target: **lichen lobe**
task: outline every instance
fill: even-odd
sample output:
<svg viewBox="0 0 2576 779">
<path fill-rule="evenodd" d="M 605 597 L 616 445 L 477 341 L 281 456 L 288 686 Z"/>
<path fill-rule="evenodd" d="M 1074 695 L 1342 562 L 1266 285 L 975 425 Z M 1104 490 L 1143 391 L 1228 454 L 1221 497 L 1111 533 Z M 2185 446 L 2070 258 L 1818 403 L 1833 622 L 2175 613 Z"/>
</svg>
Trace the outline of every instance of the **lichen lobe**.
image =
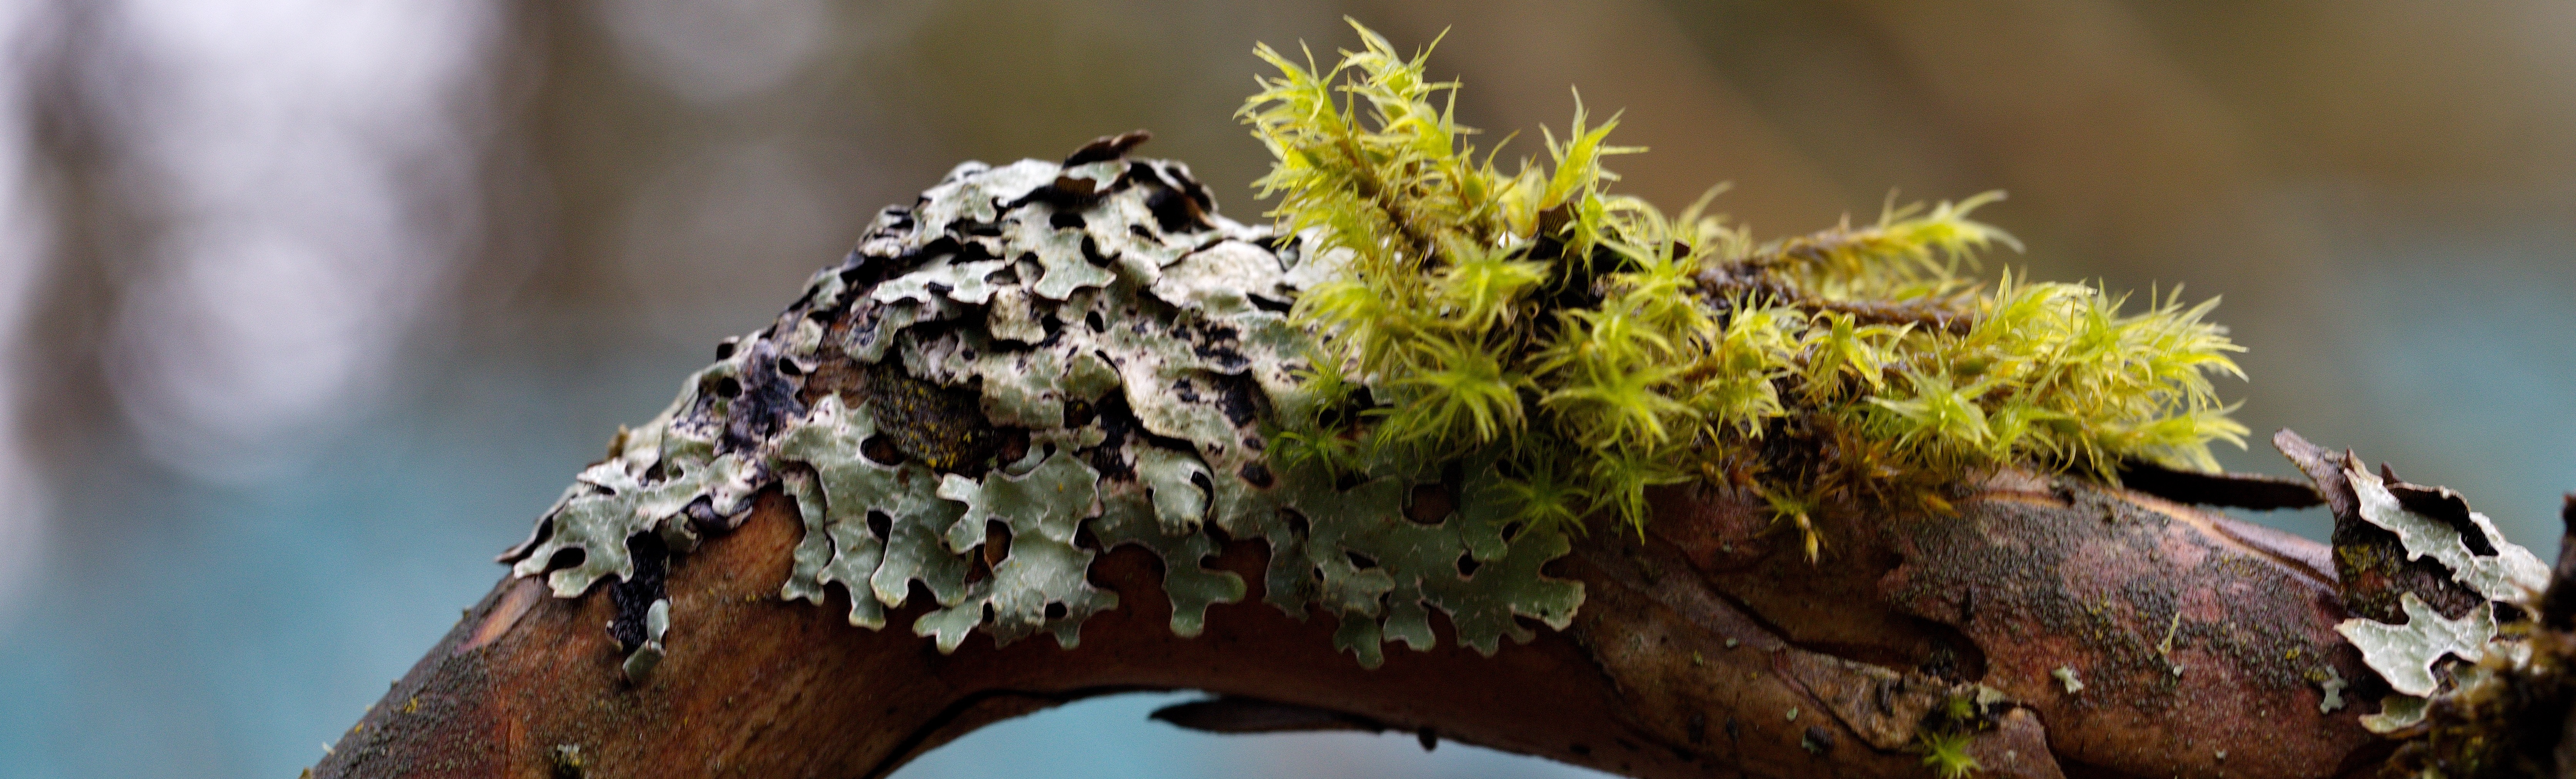
<svg viewBox="0 0 2576 779">
<path fill-rule="evenodd" d="M 1274 410 L 1308 403 L 1298 377 L 1311 337 L 1287 319 L 1301 244 L 1225 218 L 1182 164 L 1119 157 L 1133 142 L 1089 145 L 1066 165 L 1028 160 L 1001 167 L 962 164 L 912 206 L 886 209 L 843 265 L 820 272 L 772 328 L 729 342 L 659 418 L 626 434 L 541 518 L 531 539 L 503 556 L 518 576 L 547 575 L 557 597 L 577 597 L 602 578 L 634 576 L 624 540 L 654 532 L 680 551 L 741 521 L 753 492 L 776 485 L 795 499 L 806 527 L 781 597 L 822 603 L 832 583 L 852 593 L 850 623 L 876 630 L 919 584 L 938 605 L 910 627 L 950 652 L 977 630 L 1004 644 L 1042 631 L 1073 647 L 1086 617 L 1118 606 L 1118 594 L 1091 587 L 1084 572 L 1107 548 L 1134 543 L 1162 557 L 1175 634 L 1197 635 L 1210 605 L 1240 601 L 1249 589 L 1240 576 L 1204 566 L 1227 537 L 1268 542 L 1267 601 L 1300 618 L 1316 607 L 1342 620 L 1334 643 L 1374 667 L 1386 640 L 1431 648 L 1430 610 L 1446 613 L 1462 643 L 1491 654 L 1503 636 L 1529 641 L 1532 621 L 1563 629 L 1583 597 L 1581 585 L 1539 572 L 1571 547 L 1559 529 L 1507 526 L 1494 501 L 1473 499 L 1496 485 L 1489 456 L 1466 478 L 1463 508 L 1429 525 L 1404 516 L 1406 496 L 1439 474 L 1369 472 L 1355 486 L 1314 465 L 1269 461 L 1264 432 Z"/>
</svg>

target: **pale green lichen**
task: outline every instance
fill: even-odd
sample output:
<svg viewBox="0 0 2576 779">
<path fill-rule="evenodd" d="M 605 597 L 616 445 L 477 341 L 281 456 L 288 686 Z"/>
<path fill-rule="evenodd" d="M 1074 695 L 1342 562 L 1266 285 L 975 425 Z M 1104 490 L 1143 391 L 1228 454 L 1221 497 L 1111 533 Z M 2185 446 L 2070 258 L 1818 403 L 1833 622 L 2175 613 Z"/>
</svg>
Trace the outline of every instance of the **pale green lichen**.
<svg viewBox="0 0 2576 779">
<path fill-rule="evenodd" d="M 816 405 L 805 423 L 785 435 L 777 448 L 778 458 L 810 466 L 821 485 L 796 494 L 808 531 L 797 550 L 795 566 L 781 596 L 823 602 L 823 586 L 838 581 L 852 594 L 851 624 L 875 629 L 884 625 L 884 608 L 904 605 L 912 582 L 921 582 L 943 606 L 964 600 L 967 563 L 941 548 L 939 538 L 964 512 L 964 507 L 937 497 L 938 475 L 920 464 L 883 465 L 867 458 L 860 445 L 876 433 L 873 416 L 844 410 L 837 396 L 826 396 Z M 889 517 L 889 538 L 880 538 L 869 528 L 871 511 Z"/>
<path fill-rule="evenodd" d="M 2061 666 L 2051 671 L 2050 675 L 2062 684 L 2066 694 L 2071 695 L 2079 694 L 2085 689 L 2085 685 L 2080 679 L 2077 673 L 2073 668 L 2066 666 Z"/>
<path fill-rule="evenodd" d="M 2472 511 L 2466 515 L 2496 555 L 2477 555 L 2467 544 L 2459 530 L 2447 522 L 2406 509 L 2379 476 L 2356 469 L 2345 470 L 2358 499 L 2360 517 L 2397 535 L 2411 561 L 2430 556 L 2452 573 L 2453 579 L 2489 600 L 2528 605 L 2548 585 L 2549 569 L 2531 550 L 2508 541 L 2484 514 Z"/>
<path fill-rule="evenodd" d="M 2357 617 L 2340 622 L 2335 629 L 2361 651 L 2364 664 L 2385 679 L 2392 693 L 2380 700 L 2380 712 L 2360 717 L 2360 723 L 2373 732 L 2394 737 L 2419 735 L 2436 702 L 2446 702 L 2459 712 L 2465 697 L 2478 697 L 2478 680 L 2490 676 L 2489 664 L 2500 672 L 2515 673 L 2528 669 L 2533 655 L 2526 628 L 2504 629 L 2498 614 L 2525 614 L 2549 580 L 2549 569 L 2528 549 L 2506 540 L 2488 518 L 2457 503 L 2467 522 L 2467 528 L 2409 509 L 2380 476 L 2349 466 L 2342 474 L 2354 493 L 2355 512 L 2360 519 L 2395 534 L 2410 561 L 2430 557 L 2457 582 L 2485 599 L 2458 618 L 2449 618 L 2413 591 L 2400 592 L 2397 604 L 2405 622 L 2393 624 Z M 2327 697 L 2320 710 L 2342 706 L 2340 675 L 2325 682 Z M 2474 531 L 2491 554 L 2478 554 L 2462 530 Z M 2497 603 L 2516 607 L 2500 612 Z M 2456 497 L 2446 490 L 2434 490 L 2443 496 Z"/>
<path fill-rule="evenodd" d="M 851 593 L 850 623 L 876 630 L 918 585 L 937 603 L 910 627 L 949 652 L 979 629 L 1003 644 L 1044 630 L 1071 647 L 1085 618 L 1119 604 L 1084 576 L 1100 553 L 1132 543 L 1161 557 L 1175 634 L 1198 635 L 1210 606 L 1246 597 L 1244 577 L 1205 567 L 1227 536 L 1268 542 L 1267 601 L 1300 618 L 1318 608 L 1342 621 L 1335 643 L 1374 667 L 1387 640 L 1431 648 L 1430 611 L 1446 613 L 1462 643 L 1490 654 L 1504 636 L 1532 638 L 1524 619 L 1563 628 L 1583 599 L 1581 585 L 1544 576 L 1539 569 L 1571 548 L 1558 530 L 1510 523 L 1488 452 L 1476 454 L 1455 512 L 1431 524 L 1406 517 L 1408 496 L 1438 473 L 1387 468 L 1357 476 L 1268 458 L 1265 434 L 1277 410 L 1313 407 L 1302 377 L 1312 338 L 1281 312 L 1299 295 L 1290 271 L 1308 253 L 1260 228 L 1224 220 L 1179 164 L 1121 159 L 1066 167 L 1029 160 L 1001 168 L 962 165 L 911 209 L 889 209 L 847 265 L 818 274 L 777 328 L 730 344 L 726 359 L 693 379 L 670 412 L 632 433 L 541 521 L 537 538 L 506 556 L 523 576 L 551 571 L 558 595 L 575 596 L 600 579 L 635 575 L 624 540 L 656 531 L 693 544 L 691 501 L 709 499 L 697 514 L 738 522 L 753 491 L 774 483 L 797 505 L 804 527 L 781 597 L 822 603 L 835 582 Z M 908 420 L 942 406 L 936 392 L 971 392 L 982 420 L 940 420 L 945 436 L 1012 429 L 1027 446 L 1014 462 L 939 459 L 874 460 L 869 443 L 879 438 L 931 450 Z M 556 571 L 556 551 L 581 549 L 581 564 Z M 870 406 L 869 398 L 895 398 L 904 408 Z"/>
<path fill-rule="evenodd" d="M 645 642 L 627 657 L 621 666 L 621 671 L 630 682 L 641 685 L 664 657 L 665 649 L 662 640 L 669 630 L 670 603 L 668 599 L 660 599 L 653 602 L 648 609 L 645 621 Z"/>
<path fill-rule="evenodd" d="M 2382 699 L 2380 712 L 2362 716 L 2358 719 L 2364 727 L 2374 733 L 2386 735 L 2407 730 L 2425 721 L 2429 708 L 2429 699 L 2404 695 L 2392 695 Z"/>
<path fill-rule="evenodd" d="M 987 523 L 1001 523 L 1009 532 L 1007 553 L 967 600 L 949 609 L 978 615 L 973 622 L 987 625 L 998 642 L 1007 643 L 1042 629 L 1053 631 L 1063 647 L 1077 645 L 1079 624 L 1093 614 L 1117 606 L 1118 595 L 1091 587 L 1084 575 L 1097 552 L 1074 545 L 1078 525 L 1097 512 L 1099 473 L 1067 452 L 1059 450 L 1023 476 L 995 472 L 980 481 L 955 474 L 946 474 L 938 490 L 939 497 L 967 505 L 967 510 L 945 534 L 950 551 L 965 555 L 988 541 Z M 943 631 L 939 638 L 942 650 L 953 649 L 960 637 Z M 924 619 L 948 620 L 935 615 Z"/>
<path fill-rule="evenodd" d="M 2346 705 L 2341 693 L 2350 686 L 2341 676 L 2340 672 L 2329 665 L 2324 672 L 2324 678 L 2318 682 L 2322 695 L 2318 708 L 2320 713 L 2331 713 L 2340 709 Z"/>
<path fill-rule="evenodd" d="M 1204 630 L 1207 607 L 1217 604 L 1238 602 L 1247 594 L 1244 578 L 1230 571 L 1203 568 L 1204 560 L 1220 552 L 1220 545 L 1208 535 L 1196 532 L 1170 533 L 1153 506 L 1130 485 L 1114 485 L 1103 497 L 1104 513 L 1089 525 L 1104 549 L 1132 544 L 1148 548 L 1165 563 L 1163 586 L 1173 607 L 1169 625 L 1174 634 L 1185 638 L 1198 636 Z"/>
<path fill-rule="evenodd" d="M 704 497 L 715 515 L 734 515 L 746 510 L 759 481 L 756 462 L 738 453 L 715 453 L 715 437 L 730 400 L 711 393 L 711 389 L 736 378 L 742 367 L 741 354 L 692 375 L 673 404 L 644 427 L 619 433 L 608 458 L 585 469 L 538 525 L 530 538 L 502 556 L 520 577 L 544 573 L 557 597 L 576 597 L 605 576 L 632 577 L 634 565 L 626 542 L 630 536 L 653 531 L 678 548 L 693 545 L 697 534 L 682 515 L 688 505 Z M 563 552 L 578 551 L 579 562 L 560 566 Z"/>
<path fill-rule="evenodd" d="M 2431 668 L 2446 655 L 2473 661 L 2483 656 L 2498 632 L 2491 604 L 2482 604 L 2459 619 L 2447 619 L 2410 591 L 2401 596 L 2401 606 L 2409 620 L 2404 625 L 2390 625 L 2360 618 L 2345 620 L 2335 628 L 2362 651 L 2365 663 L 2380 674 L 2395 692 L 2411 696 L 2430 696 L 2441 684 Z"/>
</svg>

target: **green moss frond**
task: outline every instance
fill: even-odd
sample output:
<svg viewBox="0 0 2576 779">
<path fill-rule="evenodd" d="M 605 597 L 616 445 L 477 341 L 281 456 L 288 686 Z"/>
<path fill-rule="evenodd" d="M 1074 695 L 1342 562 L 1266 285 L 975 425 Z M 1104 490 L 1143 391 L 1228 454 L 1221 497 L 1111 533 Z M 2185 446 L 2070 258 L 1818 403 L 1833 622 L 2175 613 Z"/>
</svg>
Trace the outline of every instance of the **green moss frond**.
<svg viewBox="0 0 2576 779">
<path fill-rule="evenodd" d="M 1899 300 L 1942 297 L 1958 291 L 1961 268 L 1976 269 L 1978 254 L 1996 243 L 2020 250 L 2018 241 L 2002 230 L 1967 218 L 1979 207 L 2003 200 L 2002 192 L 1989 192 L 1955 203 L 1943 201 L 1926 212 L 1919 204 L 1887 207 L 1875 225 L 1856 229 L 1847 223 L 1815 234 L 1779 240 L 1725 259 L 1720 265 L 1741 269 L 1766 271 L 1807 293 L 1831 300 Z"/>
<path fill-rule="evenodd" d="M 1533 453 L 1538 456 L 1521 458 L 1523 466 L 1517 478 L 1506 481 L 1503 487 L 1506 495 L 1515 507 L 1514 518 L 1540 529 L 1554 528 L 1579 533 L 1584 529 L 1582 517 L 1589 508 L 1590 499 L 1583 487 L 1563 471 L 1563 464 L 1546 456 L 1556 450 L 1543 448 Z"/>
<path fill-rule="evenodd" d="M 1337 476 L 1362 473 L 1369 464 L 1361 457 L 1359 443 L 1351 424 L 1360 412 L 1352 407 L 1355 386 L 1348 382 L 1332 360 L 1310 352 L 1309 367 L 1294 372 L 1303 392 L 1302 403 L 1292 406 L 1283 405 L 1268 432 L 1268 451 L 1288 468 L 1314 464 Z"/>
<path fill-rule="evenodd" d="M 1507 175 L 1465 141 L 1476 132 L 1455 122 L 1456 83 L 1426 78 L 1426 52 L 1403 57 L 1382 37 L 1353 22 L 1362 44 L 1325 69 L 1261 46 L 1256 53 L 1279 69 L 1238 113 L 1276 158 L 1258 185 L 1284 227 L 1309 237 L 1308 254 L 1347 260 L 1295 304 L 1294 320 L 1318 336 L 1315 379 L 1332 398 L 1369 397 L 1372 408 L 1280 422 L 1286 456 L 1320 459 L 1360 473 L 1395 456 L 1452 459 L 1501 443 L 1510 452 L 1499 465 L 1526 521 L 1563 524 L 1600 512 L 1642 527 L 1647 487 L 1701 477 L 1764 495 L 1816 556 L 1815 507 L 1843 501 L 1890 501 L 1939 514 L 1949 510 L 1940 490 L 1973 470 L 2019 465 L 2113 477 L 2126 459 L 2213 470 L 2210 442 L 2243 443 L 2211 380 L 2241 374 L 2224 328 L 2204 321 L 2215 300 L 2186 306 L 2178 291 L 2150 296 L 2142 312 L 2093 285 L 2034 282 L 2006 270 L 1990 286 L 1974 281 L 1982 253 L 2019 242 L 1971 216 L 2003 195 L 1885 208 L 1876 222 L 1766 242 L 1706 211 L 1721 186 L 1674 218 L 1635 198 L 1608 193 L 1604 158 L 1641 151 L 1608 143 L 1617 117 L 1594 125 L 1581 104 L 1567 134 L 1542 131 L 1548 164 L 1527 161 Z"/>
<path fill-rule="evenodd" d="M 1971 733 L 1925 731 L 1918 734 L 1914 749 L 1922 754 L 1921 763 L 1932 769 L 1939 779 L 1962 779 L 1983 767 L 1966 750 L 1973 737 Z"/>
<path fill-rule="evenodd" d="M 1822 508 L 1819 501 L 1810 495 L 1796 493 L 1786 489 L 1764 488 L 1759 490 L 1772 514 L 1775 527 L 1785 526 L 1793 529 L 1799 534 L 1805 556 L 1812 563 L 1819 559 L 1822 546 L 1822 538 L 1814 517 Z"/>
<path fill-rule="evenodd" d="M 1454 328 L 1477 333 L 1503 331 L 1524 313 L 1515 304 L 1534 288 L 1547 280 L 1548 267 L 1546 263 L 1523 260 L 1516 252 L 1505 248 L 1453 245 L 1449 254 L 1454 260 L 1440 275 L 1435 291 L 1437 310 L 1447 315 L 1446 321 Z"/>
<path fill-rule="evenodd" d="M 1633 528 L 1641 530 L 1648 516 L 1648 505 L 1645 492 L 1649 487 L 1686 482 L 1690 477 L 1678 467 L 1676 459 L 1659 450 L 1621 448 L 1592 452 L 1580 489 L 1591 497 L 1586 513 L 1608 513 Z"/>
<path fill-rule="evenodd" d="M 1417 342 L 1418 353 L 1412 361 L 1413 369 L 1389 381 L 1406 398 L 1380 419 L 1379 435 L 1392 440 L 1473 441 L 1481 445 L 1518 432 L 1523 422 L 1523 408 L 1517 392 L 1534 384 L 1527 376 L 1506 370 L 1495 354 L 1479 344 L 1444 338 L 1432 338 Z"/>
</svg>

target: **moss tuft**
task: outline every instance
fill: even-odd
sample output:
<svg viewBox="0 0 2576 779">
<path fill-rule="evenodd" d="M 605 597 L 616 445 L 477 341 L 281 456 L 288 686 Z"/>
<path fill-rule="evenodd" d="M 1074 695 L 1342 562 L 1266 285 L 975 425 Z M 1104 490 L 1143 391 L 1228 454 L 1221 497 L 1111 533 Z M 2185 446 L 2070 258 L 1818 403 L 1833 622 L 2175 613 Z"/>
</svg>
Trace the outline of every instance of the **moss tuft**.
<svg viewBox="0 0 2576 779">
<path fill-rule="evenodd" d="M 1580 107 L 1568 135 L 1543 134 L 1548 163 L 1523 158 L 1509 174 L 1465 140 L 1475 132 L 1455 122 L 1456 84 L 1426 78 L 1427 52 L 1404 58 L 1382 37 L 1354 23 L 1363 45 L 1327 68 L 1261 46 L 1256 54 L 1279 69 L 1239 113 L 1277 160 L 1258 187 L 1281 200 L 1272 214 L 1306 242 L 1306 258 L 1327 270 L 1294 307 L 1321 344 L 1306 386 L 1326 402 L 1280 421 L 1276 437 L 1291 460 L 1318 460 L 1355 473 L 1395 459 L 1446 461 L 1495 446 L 1522 520 L 1568 526 L 1601 511 L 1643 528 L 1646 487 L 1702 479 L 1763 496 L 1803 537 L 1811 559 L 1824 544 L 1802 517 L 1822 501 L 1876 500 L 1944 511 L 1941 489 L 1973 470 L 2016 464 L 2082 472 L 2109 482 L 2125 458 L 2214 471 L 2210 441 L 2243 442 L 2210 378 L 2239 373 L 2224 328 L 2203 321 L 2215 300 L 2187 306 L 2175 290 L 2124 314 L 2125 297 L 2081 284 L 1970 280 L 1980 253 L 2012 237 L 1969 217 L 2002 195 L 1889 209 L 1875 222 L 1765 243 L 1705 211 L 1706 198 L 1672 218 L 1641 200 L 1609 193 L 1604 158 L 1643 150 L 1607 144 L 1618 118 L 1592 124 Z"/>
</svg>

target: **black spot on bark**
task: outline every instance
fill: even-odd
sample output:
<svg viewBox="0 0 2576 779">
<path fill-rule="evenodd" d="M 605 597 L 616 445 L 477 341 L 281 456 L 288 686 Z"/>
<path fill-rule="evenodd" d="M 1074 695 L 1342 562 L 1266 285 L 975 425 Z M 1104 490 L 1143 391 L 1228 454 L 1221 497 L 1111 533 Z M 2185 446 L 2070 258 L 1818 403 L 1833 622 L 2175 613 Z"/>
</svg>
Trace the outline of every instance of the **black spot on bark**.
<svg viewBox="0 0 2576 779">
<path fill-rule="evenodd" d="M 1198 232 L 1209 227 L 1201 205 L 1195 200 L 1182 193 L 1166 188 L 1156 188 L 1146 197 L 1146 206 L 1154 218 L 1157 226 L 1166 234 Z"/>
<path fill-rule="evenodd" d="M 643 645 L 647 637 L 644 620 L 652 603 L 667 597 L 666 580 L 671 555 L 658 534 L 648 532 L 628 536 L 626 543 L 636 571 L 631 579 L 612 580 L 608 592 L 615 613 L 608 630 L 625 651 L 631 651 Z"/>
<path fill-rule="evenodd" d="M 998 428 L 999 443 L 994 462 L 1000 464 L 1016 463 L 1028 455 L 1030 443 L 1030 431 L 1025 428 Z"/>
<path fill-rule="evenodd" d="M 712 397 L 704 397 L 689 411 L 693 424 L 711 424 L 719 429 L 717 452 L 740 452 L 755 449 L 791 421 L 803 417 L 806 406 L 798 399 L 798 383 L 776 370 L 782 358 L 778 340 L 764 337 L 747 345 L 751 351 L 738 375 L 720 377 L 700 389 Z"/>
<path fill-rule="evenodd" d="M 580 566 L 586 559 L 586 552 L 583 548 L 576 546 L 560 548 L 549 557 L 545 569 L 551 571 L 566 569 Z"/>
<path fill-rule="evenodd" d="M 1086 459 L 1103 478 L 1111 480 L 1130 479 L 1134 476 L 1132 465 L 1125 460 L 1123 452 L 1125 442 L 1131 436 L 1139 436 L 1144 433 L 1141 422 L 1134 415 L 1121 392 L 1112 392 L 1105 396 L 1097 409 L 1096 418 L 1104 434 L 1103 443 L 1090 449 Z"/>
<path fill-rule="evenodd" d="M 1255 462 L 1244 465 L 1239 471 L 1239 476 L 1245 481 L 1256 487 L 1266 489 L 1272 487 L 1275 482 L 1272 472 L 1268 469 L 1264 463 Z"/>
<path fill-rule="evenodd" d="M 1217 400 L 1219 407 L 1231 424 L 1240 427 L 1250 423 L 1262 415 L 1267 396 L 1260 391 L 1257 380 L 1247 374 L 1214 374 L 1206 378 L 1218 394 Z"/>
<path fill-rule="evenodd" d="M 1111 264 L 1111 258 L 1101 251 L 1093 238 L 1086 234 L 1082 239 L 1081 246 L 1082 255 L 1086 262 L 1100 268 L 1108 268 Z"/>
<path fill-rule="evenodd" d="M 1835 739 L 1830 731 L 1821 726 L 1808 726 L 1802 736 L 1800 746 L 1811 754 L 1820 756 L 1830 753 L 1835 745 Z"/>
</svg>

